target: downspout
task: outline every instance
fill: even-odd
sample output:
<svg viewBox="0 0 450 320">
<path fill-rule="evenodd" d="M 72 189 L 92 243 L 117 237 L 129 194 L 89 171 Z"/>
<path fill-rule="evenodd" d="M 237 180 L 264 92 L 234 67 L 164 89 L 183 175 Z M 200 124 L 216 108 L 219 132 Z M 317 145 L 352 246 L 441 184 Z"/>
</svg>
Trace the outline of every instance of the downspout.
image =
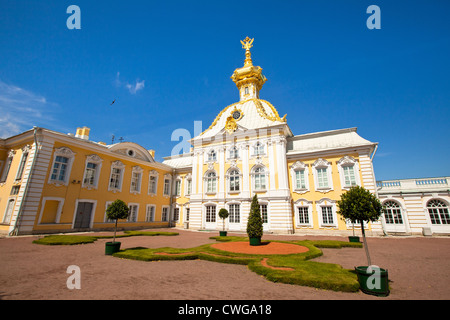
<svg viewBox="0 0 450 320">
<path fill-rule="evenodd" d="M 373 159 L 375 155 L 378 148 L 378 144 L 376 144 L 373 152 L 371 158 L 372 173 L 374 178 L 374 188 L 376 197 L 379 198 L 378 195 L 378 191 L 375 176 L 373 166 Z M 382 231 L 383 231 L 384 236 L 386 236 L 388 235 L 385 229 L 384 214 L 381 218 Z"/>
<path fill-rule="evenodd" d="M 35 164 L 38 154 L 39 149 L 36 134 L 38 127 L 35 126 L 33 127 L 34 131 L 33 133 L 34 137 L 35 147 L 35 151 L 29 174 L 25 188 L 24 193 L 18 212 L 13 230 L 9 233 L 9 236 L 16 236 L 18 235 L 19 227 L 19 221 L 21 217 L 21 215 L 23 211 L 23 206 L 26 201 L 28 193 L 29 185 L 32 178 L 32 174 L 34 169 Z"/>
</svg>

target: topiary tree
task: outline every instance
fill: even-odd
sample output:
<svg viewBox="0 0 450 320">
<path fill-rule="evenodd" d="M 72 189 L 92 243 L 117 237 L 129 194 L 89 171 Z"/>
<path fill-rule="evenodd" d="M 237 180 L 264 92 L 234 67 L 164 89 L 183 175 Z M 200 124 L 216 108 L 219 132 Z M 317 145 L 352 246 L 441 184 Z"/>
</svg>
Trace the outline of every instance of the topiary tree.
<svg viewBox="0 0 450 320">
<path fill-rule="evenodd" d="M 381 202 L 370 191 L 359 186 L 354 186 L 341 195 L 341 199 L 337 201 L 339 209 L 338 213 L 342 215 L 345 219 L 349 219 L 353 223 L 360 223 L 362 232 L 365 250 L 369 265 L 372 266 L 365 236 L 364 225 L 364 221 L 371 222 L 377 221 L 383 212 L 383 208 Z"/>
<path fill-rule="evenodd" d="M 225 231 L 225 219 L 229 216 L 229 212 L 224 208 L 223 208 L 219 210 L 218 214 L 221 219 L 223 219 L 223 231 Z"/>
<path fill-rule="evenodd" d="M 255 194 L 252 200 L 250 212 L 247 224 L 247 232 L 248 236 L 250 239 L 250 244 L 252 244 L 252 238 L 258 238 L 260 243 L 260 240 L 263 234 L 263 223 L 260 211 L 260 208 L 258 200 L 257 195 Z"/>
<path fill-rule="evenodd" d="M 115 242 L 117 226 L 118 219 L 127 219 L 129 215 L 129 208 L 125 202 L 119 199 L 117 199 L 107 207 L 106 213 L 107 217 L 112 220 L 115 220 L 115 228 L 114 232 L 113 243 Z"/>
</svg>

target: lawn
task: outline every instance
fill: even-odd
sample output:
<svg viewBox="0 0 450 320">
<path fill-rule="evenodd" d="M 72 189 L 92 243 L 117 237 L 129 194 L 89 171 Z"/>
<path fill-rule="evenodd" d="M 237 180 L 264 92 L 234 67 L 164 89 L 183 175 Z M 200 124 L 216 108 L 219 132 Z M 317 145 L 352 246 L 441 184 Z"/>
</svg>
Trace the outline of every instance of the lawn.
<svg viewBox="0 0 450 320">
<path fill-rule="evenodd" d="M 268 281 L 306 286 L 336 291 L 355 292 L 359 290 L 359 284 L 354 270 L 345 269 L 336 264 L 316 262 L 310 260 L 323 254 L 321 248 L 332 248 L 339 249 L 343 247 L 362 248 L 362 243 L 327 240 L 314 241 L 308 240 L 300 241 L 274 241 L 272 242 L 289 243 L 309 248 L 308 252 L 281 255 L 275 254 L 268 255 L 260 254 L 256 255 L 230 252 L 217 249 L 208 244 L 185 249 L 167 247 L 159 248 L 150 248 L 138 247 L 126 249 L 113 254 L 113 256 L 118 258 L 148 261 L 181 260 L 194 260 L 198 259 L 224 263 L 247 265 L 250 270 L 265 277 Z M 91 243 L 99 239 L 112 238 L 112 236 L 49 235 L 34 241 L 32 243 L 48 245 L 73 245 Z M 120 235 L 116 238 L 136 236 L 174 236 L 179 234 L 175 232 L 157 232 L 125 231 L 125 235 Z M 247 237 L 210 237 L 218 241 L 248 241 Z"/>
</svg>

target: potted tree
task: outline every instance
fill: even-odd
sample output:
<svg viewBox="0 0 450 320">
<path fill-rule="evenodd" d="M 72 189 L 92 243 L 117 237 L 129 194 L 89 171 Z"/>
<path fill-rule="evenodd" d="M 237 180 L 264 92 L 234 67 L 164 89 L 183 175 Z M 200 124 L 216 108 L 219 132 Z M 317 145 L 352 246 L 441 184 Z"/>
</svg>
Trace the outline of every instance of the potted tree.
<svg viewBox="0 0 450 320">
<path fill-rule="evenodd" d="M 362 232 L 363 240 L 368 266 L 361 266 L 355 267 L 361 289 L 363 292 L 380 296 L 387 296 L 389 293 L 388 278 L 388 271 L 373 265 L 372 264 L 365 235 L 364 225 L 364 221 L 369 222 L 377 221 L 380 217 L 383 211 L 381 203 L 370 191 L 359 186 L 354 186 L 346 192 L 342 194 L 341 199 L 337 203 L 339 207 L 339 212 L 345 219 L 349 219 L 353 223 L 360 223 Z"/>
<path fill-rule="evenodd" d="M 128 218 L 129 213 L 129 209 L 125 202 L 119 199 L 117 199 L 107 207 L 106 214 L 108 218 L 115 221 L 114 237 L 112 242 L 106 242 L 105 251 L 105 255 L 111 255 L 114 253 L 119 251 L 120 249 L 121 242 L 116 242 L 115 240 L 116 236 L 117 226 L 118 219 L 124 219 Z"/>
<path fill-rule="evenodd" d="M 349 242 L 354 242 L 359 243 L 360 241 L 360 237 L 355 235 L 355 229 L 353 221 L 352 223 L 352 229 L 353 235 L 348 237 L 349 238 Z"/>
<path fill-rule="evenodd" d="M 261 217 L 260 208 L 256 193 L 252 200 L 250 212 L 247 224 L 247 232 L 249 239 L 250 245 L 257 246 L 261 244 L 261 238 L 263 234 L 263 222 Z"/>
<path fill-rule="evenodd" d="M 220 231 L 220 236 L 227 236 L 227 231 L 225 231 L 225 219 L 229 216 L 229 212 L 224 208 L 221 208 L 218 213 L 219 217 L 223 220 L 223 231 Z"/>
</svg>

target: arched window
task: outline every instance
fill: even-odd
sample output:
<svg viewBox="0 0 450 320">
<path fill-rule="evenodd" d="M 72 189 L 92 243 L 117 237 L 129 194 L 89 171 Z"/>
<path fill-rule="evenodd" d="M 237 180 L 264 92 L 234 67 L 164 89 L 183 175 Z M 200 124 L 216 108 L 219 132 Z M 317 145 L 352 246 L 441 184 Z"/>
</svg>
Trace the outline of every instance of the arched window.
<svg viewBox="0 0 450 320">
<path fill-rule="evenodd" d="M 238 150 L 236 146 L 234 146 L 230 148 L 229 153 L 229 159 L 237 159 L 239 156 Z"/>
<path fill-rule="evenodd" d="M 397 202 L 390 200 L 389 200 L 384 203 L 385 214 L 384 212 L 386 223 L 389 224 L 403 224 L 403 220 L 400 206 Z"/>
<path fill-rule="evenodd" d="M 259 191 L 266 190 L 266 172 L 264 167 L 258 167 L 254 169 L 253 176 L 254 183 L 253 183 L 255 191 Z"/>
<path fill-rule="evenodd" d="M 238 170 L 232 170 L 229 174 L 229 191 L 240 191 L 240 175 Z"/>
<path fill-rule="evenodd" d="M 427 203 L 427 209 L 430 216 L 431 222 L 433 224 L 439 225 L 442 224 L 450 224 L 450 218 L 448 206 L 443 201 L 435 199 L 431 200 Z"/>
<path fill-rule="evenodd" d="M 254 145 L 254 155 L 264 155 L 264 145 L 262 143 L 258 142 Z"/>
<path fill-rule="evenodd" d="M 205 178 L 206 192 L 209 193 L 215 193 L 216 191 L 217 177 L 215 172 L 213 171 L 211 171 L 207 173 Z"/>
</svg>

